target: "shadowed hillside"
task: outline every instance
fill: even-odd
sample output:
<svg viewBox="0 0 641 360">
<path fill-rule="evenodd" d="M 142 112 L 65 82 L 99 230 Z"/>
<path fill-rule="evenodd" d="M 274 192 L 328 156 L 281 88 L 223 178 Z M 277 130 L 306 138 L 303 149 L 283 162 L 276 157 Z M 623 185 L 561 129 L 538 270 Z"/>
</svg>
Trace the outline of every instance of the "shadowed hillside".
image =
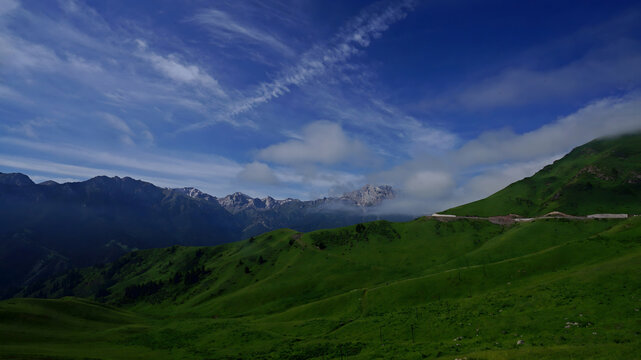
<svg viewBox="0 0 641 360">
<path fill-rule="evenodd" d="M 169 189 L 159 188 L 149 183 L 128 178 L 97 177 L 83 182 L 59 184 L 54 183 L 34 184 L 27 176 L 20 174 L 0 174 L 0 273 L 0 297 L 13 294 L 20 286 L 72 266 L 85 266 L 112 260 L 133 249 L 168 246 L 173 244 L 212 245 L 233 240 L 235 227 L 233 217 L 218 204 L 197 201 Z"/>
</svg>

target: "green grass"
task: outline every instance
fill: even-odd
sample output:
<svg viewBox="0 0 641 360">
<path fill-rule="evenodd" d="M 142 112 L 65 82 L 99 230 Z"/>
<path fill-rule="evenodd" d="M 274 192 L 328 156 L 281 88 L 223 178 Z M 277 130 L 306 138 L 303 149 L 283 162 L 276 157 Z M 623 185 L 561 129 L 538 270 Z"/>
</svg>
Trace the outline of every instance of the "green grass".
<svg viewBox="0 0 641 360">
<path fill-rule="evenodd" d="M 113 263 L 74 271 L 23 290 L 22 297 L 0 302 L 0 359 L 469 359 L 604 359 L 641 358 L 641 216 L 622 220 L 584 220 L 548 219 L 502 226 L 481 220 L 440 221 L 423 217 L 403 224 L 381 221 L 303 234 L 285 228 L 240 242 L 213 247 L 174 247 L 131 252 Z M 531 217 L 555 210 L 577 215 L 596 213 L 641 213 L 641 134 L 590 142 L 531 177 L 518 182 L 485 199 L 449 210 L 453 214 L 486 216 L 513 213 Z"/>
<path fill-rule="evenodd" d="M 56 297 L 66 293 L 92 299 L 64 298 L 57 300 L 13 299 L 0 303 L 0 358 L 83 358 L 290 359 L 366 359 L 514 359 L 606 359 L 633 358 L 641 344 L 641 267 L 641 219 L 594 221 L 544 220 L 504 227 L 481 221 L 464 220 L 449 222 L 421 219 L 405 223 L 381 222 L 304 234 L 282 229 L 246 241 L 210 248 L 176 247 L 135 252 L 114 263 L 86 269 L 46 282 L 44 295 Z M 163 283 L 157 291 L 134 299 L 126 298 L 126 288 L 152 281 Z M 205 268 L 202 277 L 194 283 L 174 282 L 175 274 Z"/>
<path fill-rule="evenodd" d="M 561 159 L 546 167 L 534 175 L 512 184 L 500 191 L 484 199 L 447 210 L 443 213 L 462 215 L 487 216 L 504 215 L 514 213 L 524 216 L 532 216 L 543 215 L 552 211 L 559 211 L 574 215 L 585 215 L 597 213 L 618 213 L 641 214 L 641 133 L 614 138 L 598 139 L 576 148 Z"/>
</svg>

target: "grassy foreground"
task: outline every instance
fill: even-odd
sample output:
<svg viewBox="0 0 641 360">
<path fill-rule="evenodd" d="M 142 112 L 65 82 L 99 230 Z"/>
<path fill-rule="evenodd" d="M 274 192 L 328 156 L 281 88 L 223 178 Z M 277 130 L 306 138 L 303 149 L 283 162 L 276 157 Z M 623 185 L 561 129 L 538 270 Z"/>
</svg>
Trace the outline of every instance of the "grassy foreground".
<svg viewBox="0 0 641 360">
<path fill-rule="evenodd" d="M 483 221 L 462 220 L 446 222 L 422 218 L 406 223 L 378 222 L 305 234 L 283 229 L 241 242 L 213 247 L 175 247 L 134 252 L 111 264 L 75 271 L 24 292 L 24 296 L 65 297 L 58 299 L 12 299 L 0 303 L 0 358 L 61 359 L 342 359 L 606 359 L 639 358 L 641 320 L 641 217 L 624 220 L 573 221 L 552 219 L 503 227 Z"/>
</svg>

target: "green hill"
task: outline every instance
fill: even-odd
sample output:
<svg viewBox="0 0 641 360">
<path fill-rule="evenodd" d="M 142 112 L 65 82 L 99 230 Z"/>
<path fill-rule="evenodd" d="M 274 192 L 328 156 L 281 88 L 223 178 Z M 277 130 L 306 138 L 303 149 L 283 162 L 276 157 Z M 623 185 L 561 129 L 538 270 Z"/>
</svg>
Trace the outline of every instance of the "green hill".
<svg viewBox="0 0 641 360">
<path fill-rule="evenodd" d="M 74 295 L 60 300 L 11 299 L 0 304 L 0 358 L 153 358 L 280 359 L 397 358 L 539 359 L 576 358 L 617 359 L 636 352 L 641 324 L 641 217 L 624 220 L 571 221 L 562 219 L 550 219 L 504 227 L 484 221 L 464 220 L 445 222 L 422 218 L 406 223 L 375 222 L 351 227 L 302 234 L 289 230 L 280 230 L 241 242 L 212 247 L 174 247 L 133 252 L 111 264 L 74 271 L 45 283 L 44 287 L 23 295 L 57 296 Z M 64 323 L 59 313 L 76 307 L 77 302 L 83 304 L 76 316 L 89 318 L 77 329 Z M 76 299 L 87 298 L 106 306 Z M 93 306 L 96 311 L 81 310 Z"/>
<path fill-rule="evenodd" d="M 130 252 L 113 263 L 70 271 L 63 275 L 28 287 L 16 298 L 0 302 L 0 359 L 488 359 L 617 359 L 638 357 L 641 336 L 641 216 L 624 219 L 598 220 L 540 219 L 532 222 L 501 225 L 478 219 L 419 218 L 402 224 L 380 221 L 305 234 L 284 228 L 239 242 L 210 247 L 176 246 Z M 456 213 L 477 215 L 517 213 L 531 215 L 557 210 L 575 214 L 602 212 L 638 213 L 638 202 L 639 135 L 596 141 L 576 149 L 555 164 L 485 200 L 454 209 Z M 531 204 L 517 199 L 527 196 L 531 190 Z"/>
<path fill-rule="evenodd" d="M 641 133 L 614 138 L 598 139 L 576 148 L 559 160 L 541 170 L 534 175 L 512 184 L 500 191 L 484 199 L 450 209 L 444 212 L 448 214 L 486 216 L 504 215 L 514 213 L 524 216 L 543 215 L 552 211 L 559 211 L 574 215 L 585 215 L 597 213 L 618 213 L 641 214 Z"/>
</svg>

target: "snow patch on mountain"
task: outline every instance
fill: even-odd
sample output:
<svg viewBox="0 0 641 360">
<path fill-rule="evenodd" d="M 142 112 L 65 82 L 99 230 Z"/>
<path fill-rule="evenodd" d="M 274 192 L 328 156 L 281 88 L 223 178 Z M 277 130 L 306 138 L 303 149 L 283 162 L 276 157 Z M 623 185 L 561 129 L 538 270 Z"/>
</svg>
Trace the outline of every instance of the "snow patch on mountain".
<svg viewBox="0 0 641 360">
<path fill-rule="evenodd" d="M 343 194 L 339 199 L 350 200 L 354 202 L 357 206 L 364 207 L 369 207 L 379 205 L 385 200 L 395 198 L 395 193 L 390 185 L 386 185 L 376 186 L 368 184 L 359 189 L 348 193 Z"/>
<path fill-rule="evenodd" d="M 279 200 L 269 196 L 262 198 L 254 198 L 239 191 L 221 198 L 217 198 L 192 187 L 179 188 L 174 190 L 192 198 L 208 201 L 216 201 L 229 212 L 234 214 L 248 210 L 265 210 L 278 209 L 284 205 L 293 202 L 298 203 L 303 207 L 307 208 L 314 207 L 325 208 L 329 206 L 352 206 L 356 208 L 362 208 L 373 207 L 381 204 L 385 200 L 395 198 L 395 193 L 391 186 L 387 185 L 378 186 L 367 184 L 360 189 L 349 192 L 337 197 L 328 197 L 320 199 L 305 201 L 290 198 Z"/>
<path fill-rule="evenodd" d="M 191 187 L 185 187 L 183 188 L 179 188 L 173 189 L 173 190 L 183 194 L 191 198 L 204 200 L 207 201 L 216 201 L 217 199 L 216 197 L 208 194 L 199 190 L 199 189 Z"/>
</svg>

